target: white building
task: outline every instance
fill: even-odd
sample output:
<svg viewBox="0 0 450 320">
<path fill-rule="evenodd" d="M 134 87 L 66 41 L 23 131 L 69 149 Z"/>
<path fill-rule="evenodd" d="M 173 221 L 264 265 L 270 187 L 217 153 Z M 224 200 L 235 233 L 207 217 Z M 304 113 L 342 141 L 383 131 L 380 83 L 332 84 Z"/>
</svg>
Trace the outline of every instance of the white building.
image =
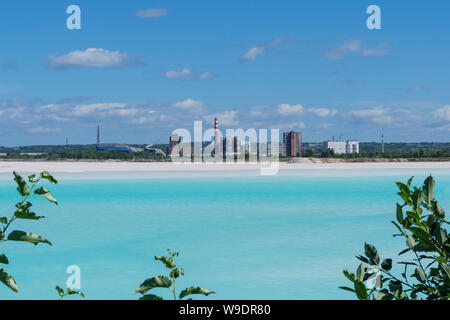
<svg viewBox="0 0 450 320">
<path fill-rule="evenodd" d="M 329 149 L 333 150 L 335 154 L 351 154 L 355 153 L 358 154 L 359 152 L 359 141 L 351 140 L 347 141 L 326 141 L 322 144 L 324 149 Z"/>
</svg>

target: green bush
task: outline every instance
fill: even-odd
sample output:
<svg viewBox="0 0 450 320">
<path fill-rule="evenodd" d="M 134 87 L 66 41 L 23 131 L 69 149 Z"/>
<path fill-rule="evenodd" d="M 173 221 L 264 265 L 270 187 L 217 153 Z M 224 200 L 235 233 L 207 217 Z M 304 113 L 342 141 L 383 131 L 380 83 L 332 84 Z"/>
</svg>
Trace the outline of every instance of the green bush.
<svg viewBox="0 0 450 320">
<path fill-rule="evenodd" d="M 344 270 L 344 274 L 352 283 L 354 287 L 339 287 L 343 289 L 355 293 L 358 299 L 365 300 L 371 299 L 380 300 L 407 300 L 411 299 L 444 300 L 450 299 L 450 242 L 446 228 L 449 223 L 445 218 L 445 213 L 434 197 L 435 185 L 434 179 L 430 176 L 425 181 L 421 188 L 411 186 L 413 177 L 405 184 L 400 182 L 396 183 L 400 190 L 398 194 L 404 203 L 396 205 L 396 221 L 392 221 L 399 233 L 393 236 L 405 238 L 406 248 L 400 252 L 399 257 L 409 253 L 412 257 L 406 261 L 397 262 L 404 268 L 399 277 L 393 274 L 393 260 L 389 258 L 382 260 L 374 246 L 366 243 L 364 247 L 365 253 L 356 257 L 362 262 L 358 268 L 356 274 Z M 373 276 L 373 270 L 379 270 L 378 286 L 368 289 L 364 283 Z"/>
</svg>

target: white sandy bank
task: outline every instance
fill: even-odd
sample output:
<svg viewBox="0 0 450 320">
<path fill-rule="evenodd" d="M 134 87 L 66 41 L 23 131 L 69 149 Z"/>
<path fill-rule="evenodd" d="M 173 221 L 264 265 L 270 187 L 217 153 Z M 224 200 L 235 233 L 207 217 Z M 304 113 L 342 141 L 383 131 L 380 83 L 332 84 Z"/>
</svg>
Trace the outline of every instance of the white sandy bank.
<svg viewBox="0 0 450 320">
<path fill-rule="evenodd" d="M 0 161 L 0 173 L 10 173 L 14 170 L 23 173 L 34 173 L 46 170 L 52 173 L 91 173 L 114 172 L 133 173 L 146 172 L 202 172 L 221 171 L 228 172 L 232 171 L 236 172 L 243 171 L 259 171 L 262 166 L 267 166 L 267 164 L 194 164 L 188 163 L 184 164 L 180 164 L 165 162 L 118 162 L 114 161 L 96 162 L 48 162 L 20 161 L 16 162 Z M 450 162 L 374 162 L 352 163 L 289 163 L 281 162 L 279 165 L 280 172 L 308 171 L 325 170 L 341 171 L 352 170 L 362 171 L 395 170 L 409 169 L 414 170 L 434 170 L 439 169 L 450 170 Z"/>
</svg>

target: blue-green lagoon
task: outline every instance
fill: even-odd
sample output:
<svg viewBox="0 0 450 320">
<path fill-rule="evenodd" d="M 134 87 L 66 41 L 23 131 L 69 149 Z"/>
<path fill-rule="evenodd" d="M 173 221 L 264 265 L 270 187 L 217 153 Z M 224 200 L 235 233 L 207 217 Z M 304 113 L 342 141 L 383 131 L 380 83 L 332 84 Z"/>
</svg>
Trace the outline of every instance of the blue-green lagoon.
<svg viewBox="0 0 450 320">
<path fill-rule="evenodd" d="M 398 258 L 397 253 L 405 246 L 401 239 L 393 238 L 394 227 L 390 222 L 394 217 L 397 198 L 395 181 L 405 181 L 412 175 L 416 176 L 415 182 L 421 184 L 426 176 L 431 172 L 437 181 L 436 196 L 444 208 L 450 208 L 450 169 L 378 170 L 295 171 L 283 172 L 275 176 L 263 176 L 234 172 L 194 175 L 140 173 L 133 175 L 110 173 L 96 176 L 88 173 L 54 174 L 61 182 L 57 185 L 48 187 L 60 203 L 58 208 L 41 199 L 34 200 L 35 212 L 48 218 L 40 221 L 17 221 L 12 230 L 23 230 L 41 235 L 52 241 L 53 246 L 9 242 L 2 244 L 0 251 L 9 257 L 10 263 L 4 269 L 13 275 L 19 286 L 19 293 L 15 294 L 6 287 L 0 287 L 0 299 L 57 299 L 55 285 L 64 286 L 69 275 L 65 273 L 68 266 L 79 265 L 82 275 L 82 290 L 89 299 L 138 299 L 133 290 L 148 277 L 167 273 L 161 263 L 154 260 L 154 255 L 163 255 L 168 247 L 180 252 L 179 263 L 185 270 L 185 276 L 176 283 L 178 288 L 199 285 L 217 292 L 211 299 L 354 299 L 350 293 L 337 289 L 341 285 L 348 285 L 341 269 L 355 269 L 358 264 L 354 256 L 361 253 L 365 241 L 373 244 L 379 249 L 381 257 Z M 1 174 L 0 183 L 0 216 L 11 216 L 18 197 L 12 175 Z"/>
</svg>

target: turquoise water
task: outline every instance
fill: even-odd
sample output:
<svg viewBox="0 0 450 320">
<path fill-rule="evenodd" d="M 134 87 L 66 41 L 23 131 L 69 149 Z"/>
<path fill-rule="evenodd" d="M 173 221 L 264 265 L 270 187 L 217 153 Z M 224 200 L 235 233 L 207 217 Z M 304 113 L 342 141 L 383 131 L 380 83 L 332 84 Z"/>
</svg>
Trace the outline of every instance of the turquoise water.
<svg viewBox="0 0 450 320">
<path fill-rule="evenodd" d="M 389 223 L 394 217 L 396 198 L 395 181 L 406 181 L 412 174 L 417 176 L 416 182 L 422 182 L 429 172 L 419 170 L 379 172 L 324 172 L 292 173 L 269 177 L 262 177 L 254 175 L 201 177 L 154 177 L 150 175 L 130 178 L 109 176 L 108 178 L 65 174 L 60 177 L 60 184 L 50 187 L 61 205 L 54 207 L 40 199 L 34 201 L 36 212 L 48 218 L 40 221 L 20 221 L 11 228 L 40 234 L 52 241 L 53 246 L 6 242 L 1 245 L 0 252 L 8 255 L 11 264 L 4 268 L 14 276 L 19 286 L 19 293 L 15 294 L 0 285 L 0 299 L 57 299 L 55 285 L 64 285 L 68 276 L 65 272 L 69 265 L 79 265 L 82 273 L 82 290 L 89 299 L 135 299 L 134 290 L 146 278 L 167 272 L 153 256 L 164 254 L 167 247 L 181 252 L 178 262 L 185 270 L 185 277 L 179 281 L 178 288 L 197 285 L 217 291 L 213 299 L 352 299 L 352 295 L 337 288 L 348 283 L 341 273 L 343 268 L 356 269 L 357 262 L 354 256 L 361 253 L 365 241 L 376 245 L 382 257 L 394 257 L 404 247 L 403 240 L 391 238 L 395 228 Z M 17 198 L 14 183 L 9 177 L 0 176 L 0 216 L 10 216 Z M 437 180 L 437 197 L 445 208 L 450 208 L 450 170 L 430 170 Z"/>
</svg>

